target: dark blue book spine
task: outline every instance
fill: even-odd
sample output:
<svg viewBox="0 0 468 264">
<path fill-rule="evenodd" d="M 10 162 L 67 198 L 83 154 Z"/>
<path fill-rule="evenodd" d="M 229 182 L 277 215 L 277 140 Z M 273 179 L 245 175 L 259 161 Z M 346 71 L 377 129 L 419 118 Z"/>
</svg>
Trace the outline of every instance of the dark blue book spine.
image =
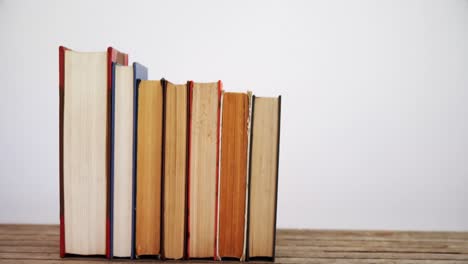
<svg viewBox="0 0 468 264">
<path fill-rule="evenodd" d="M 112 74 L 111 85 L 112 85 L 111 92 L 111 119 L 110 123 L 111 127 L 110 150 L 110 189 L 109 196 L 110 216 L 110 258 L 113 258 L 113 226 L 114 204 L 114 154 L 115 132 L 115 92 L 116 94 L 115 85 L 115 71 L 116 63 L 112 63 Z"/>
</svg>

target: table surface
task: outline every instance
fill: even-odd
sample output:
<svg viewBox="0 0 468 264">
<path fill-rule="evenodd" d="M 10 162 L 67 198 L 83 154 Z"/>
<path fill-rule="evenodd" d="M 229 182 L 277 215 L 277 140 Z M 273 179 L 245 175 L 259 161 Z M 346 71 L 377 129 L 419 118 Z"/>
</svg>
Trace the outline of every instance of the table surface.
<svg viewBox="0 0 468 264">
<path fill-rule="evenodd" d="M 468 263 L 468 232 L 404 232 L 382 231 L 349 231 L 281 229 L 277 231 L 276 263 L 354 264 L 359 263 L 370 264 L 395 263 L 412 264 L 455 264 Z M 59 229 L 57 225 L 0 225 L 0 264 L 7 263 L 18 263 L 57 264 L 62 263 L 75 264 L 80 263 L 103 264 L 109 261 L 103 258 L 70 258 L 60 259 L 59 254 Z M 152 262 L 157 263 L 162 261 L 145 259 L 135 261 L 118 259 L 110 263 L 145 263 Z M 168 263 L 187 263 L 187 261 L 168 261 Z M 199 263 L 214 263 L 216 262 L 189 261 Z"/>
</svg>

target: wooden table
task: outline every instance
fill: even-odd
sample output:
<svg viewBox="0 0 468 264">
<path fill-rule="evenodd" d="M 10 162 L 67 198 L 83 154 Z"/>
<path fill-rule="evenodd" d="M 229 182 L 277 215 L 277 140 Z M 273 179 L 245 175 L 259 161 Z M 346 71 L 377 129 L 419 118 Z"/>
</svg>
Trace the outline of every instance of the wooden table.
<svg viewBox="0 0 468 264">
<path fill-rule="evenodd" d="M 415 264 L 455 264 L 468 263 L 468 232 L 401 232 L 379 231 L 332 231 L 310 230 L 277 230 L 276 263 L 354 264 L 359 263 L 372 264 L 392 263 Z M 7 263 L 17 263 L 56 264 L 61 263 L 72 264 L 83 263 L 102 264 L 109 262 L 103 258 L 72 258 L 60 259 L 59 254 L 59 230 L 57 225 L 0 225 L 0 264 Z M 112 263 L 134 263 L 162 262 L 148 259 L 135 261 L 127 260 L 113 260 Z M 181 263 L 179 262 L 171 261 L 167 263 Z M 212 264 L 216 262 L 205 262 Z"/>
</svg>

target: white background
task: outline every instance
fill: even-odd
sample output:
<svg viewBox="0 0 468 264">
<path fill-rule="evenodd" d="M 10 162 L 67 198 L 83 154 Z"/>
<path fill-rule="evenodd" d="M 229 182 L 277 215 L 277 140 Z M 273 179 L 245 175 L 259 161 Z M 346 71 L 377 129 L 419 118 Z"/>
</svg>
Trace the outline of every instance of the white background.
<svg viewBox="0 0 468 264">
<path fill-rule="evenodd" d="M 468 230 L 468 1 L 204 1 L 24 1 L 0 0 L 0 223 L 58 223 L 58 46 L 63 45 L 79 51 L 104 51 L 109 44 L 130 54 L 130 62 L 137 61 L 147 65 L 151 79 L 166 78 L 174 82 L 223 80 L 225 89 L 232 91 L 254 90 L 258 96 L 283 96 L 278 215 L 278 226 L 294 228 L 364 229 Z"/>
</svg>

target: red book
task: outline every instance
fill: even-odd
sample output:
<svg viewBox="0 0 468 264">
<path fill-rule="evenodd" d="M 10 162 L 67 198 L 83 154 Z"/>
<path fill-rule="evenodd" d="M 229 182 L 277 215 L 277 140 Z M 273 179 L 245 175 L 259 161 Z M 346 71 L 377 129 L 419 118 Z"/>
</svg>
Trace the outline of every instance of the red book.
<svg viewBox="0 0 468 264">
<path fill-rule="evenodd" d="M 112 62 L 128 65 L 128 55 L 109 47 L 106 52 L 75 52 L 61 46 L 59 50 L 59 166 L 60 192 L 60 256 L 63 257 L 67 254 L 92 255 L 105 254 L 109 259 L 110 255 L 110 222 L 109 185 L 110 173 L 109 169 L 110 153 L 110 124 L 112 85 Z M 65 226 L 66 220 L 73 221 L 73 226 Z M 98 187 L 104 188 L 102 193 Z"/>
</svg>

